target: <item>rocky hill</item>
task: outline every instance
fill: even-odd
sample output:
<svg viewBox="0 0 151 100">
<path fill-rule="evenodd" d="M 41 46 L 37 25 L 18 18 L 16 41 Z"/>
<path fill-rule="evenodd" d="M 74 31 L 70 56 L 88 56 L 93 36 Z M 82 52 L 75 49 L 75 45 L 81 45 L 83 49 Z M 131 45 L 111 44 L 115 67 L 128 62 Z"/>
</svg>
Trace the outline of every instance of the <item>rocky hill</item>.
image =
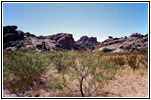
<svg viewBox="0 0 151 100">
<path fill-rule="evenodd" d="M 101 42 L 99 46 L 99 50 L 105 50 L 106 48 L 106 51 L 117 52 L 137 52 L 144 53 L 148 51 L 148 34 L 144 35 L 142 35 L 138 33 L 134 33 L 128 37 L 124 36 L 126 37 L 117 38 L 113 38 L 112 36 L 107 37 L 109 38 L 105 40 L 106 41 Z"/>
</svg>

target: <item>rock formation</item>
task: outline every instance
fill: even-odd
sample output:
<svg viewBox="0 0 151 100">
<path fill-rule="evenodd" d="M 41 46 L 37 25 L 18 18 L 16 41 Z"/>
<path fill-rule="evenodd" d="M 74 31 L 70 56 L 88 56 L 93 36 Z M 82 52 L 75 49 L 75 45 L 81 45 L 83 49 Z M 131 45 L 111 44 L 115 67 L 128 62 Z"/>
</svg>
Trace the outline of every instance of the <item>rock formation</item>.
<svg viewBox="0 0 151 100">
<path fill-rule="evenodd" d="M 87 49 L 94 50 L 96 47 L 97 46 L 99 45 L 99 42 L 98 42 L 96 37 L 91 37 L 83 36 L 77 41 L 76 42 L 76 49 L 81 50 L 86 50 Z"/>
<path fill-rule="evenodd" d="M 4 50 L 16 50 L 22 48 L 28 48 L 30 50 L 42 50 L 51 51 L 55 48 L 60 48 L 67 49 L 71 50 L 70 49 L 74 48 L 75 44 L 75 42 L 72 36 L 72 34 L 63 33 L 59 33 L 54 35 L 44 36 L 36 36 L 32 34 L 28 33 L 30 32 L 25 33 L 19 30 L 16 29 L 19 27 L 15 26 L 6 26 L 4 27 L 3 28 L 3 46 Z"/>
<path fill-rule="evenodd" d="M 59 48 L 71 50 L 71 49 L 80 50 L 84 50 L 88 49 L 91 50 L 95 50 L 96 48 L 100 48 L 98 49 L 101 50 L 105 49 L 105 51 L 109 52 L 147 52 L 148 50 L 148 33 L 147 35 L 143 35 L 136 33 L 133 34 L 128 37 L 115 38 L 111 36 L 110 36 L 104 41 L 100 43 L 98 42 L 96 37 L 92 37 L 82 36 L 79 40 L 75 42 L 73 38 L 72 34 L 62 33 L 46 36 L 36 36 L 28 32 L 26 33 L 20 30 L 16 30 L 18 29 L 18 27 L 14 25 L 15 26 L 4 26 L 3 29 L 3 49 L 6 50 L 16 50 L 22 48 L 26 48 L 30 50 L 38 50 L 51 51 L 55 49 L 55 48 Z"/>
<path fill-rule="evenodd" d="M 144 35 L 142 35 L 138 33 L 134 33 L 128 37 L 124 36 L 126 37 L 116 38 L 114 38 L 110 36 L 109 37 L 109 38 L 104 41 L 100 43 L 99 48 L 99 50 L 103 50 L 105 47 L 105 49 L 109 49 L 113 52 L 138 52 L 143 53 L 148 51 L 148 34 Z"/>
</svg>

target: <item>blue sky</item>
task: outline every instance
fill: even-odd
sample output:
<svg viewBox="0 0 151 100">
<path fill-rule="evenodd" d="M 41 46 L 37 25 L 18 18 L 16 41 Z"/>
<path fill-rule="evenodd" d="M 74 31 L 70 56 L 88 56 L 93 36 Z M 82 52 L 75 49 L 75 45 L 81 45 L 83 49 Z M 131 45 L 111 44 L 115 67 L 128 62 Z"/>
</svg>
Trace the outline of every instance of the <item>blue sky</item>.
<svg viewBox="0 0 151 100">
<path fill-rule="evenodd" d="M 76 40 L 85 35 L 97 37 L 98 41 L 102 41 L 106 39 L 109 36 L 117 37 L 121 37 L 128 36 L 133 33 L 136 32 L 143 34 L 149 33 L 148 32 L 148 4 L 146 3 L 3 3 L 3 26 L 10 25 L 17 25 L 19 30 L 21 30 L 25 32 L 29 32 L 38 36 L 41 35 L 49 35 L 63 32 L 64 33 L 69 33 L 73 34 L 74 39 Z"/>
</svg>

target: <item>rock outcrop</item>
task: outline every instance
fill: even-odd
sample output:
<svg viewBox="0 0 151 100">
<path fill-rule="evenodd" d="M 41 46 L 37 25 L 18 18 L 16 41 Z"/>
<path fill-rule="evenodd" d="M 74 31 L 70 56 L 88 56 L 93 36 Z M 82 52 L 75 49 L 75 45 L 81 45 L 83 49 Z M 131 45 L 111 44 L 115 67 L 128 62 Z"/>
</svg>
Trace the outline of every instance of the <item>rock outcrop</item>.
<svg viewBox="0 0 151 100">
<path fill-rule="evenodd" d="M 137 52 L 144 53 L 148 51 L 148 34 L 144 35 L 142 35 L 138 33 L 134 33 L 128 37 L 124 36 L 126 37 L 116 38 L 112 38 L 114 37 L 109 36 L 109 38 L 104 41 L 100 43 L 99 48 L 99 50 L 108 49 L 109 49 L 113 52 Z"/>
<path fill-rule="evenodd" d="M 99 42 L 98 42 L 96 37 L 91 37 L 83 36 L 77 41 L 76 42 L 76 49 L 81 50 L 86 50 L 87 49 L 94 50 L 96 47 L 97 46 L 99 45 Z"/>
<path fill-rule="evenodd" d="M 32 34 L 28 33 L 30 32 L 25 33 L 22 31 L 16 29 L 19 27 L 15 26 L 6 26 L 4 27 L 3 28 L 3 46 L 4 50 L 16 50 L 22 48 L 26 48 L 30 50 L 40 50 L 51 51 L 55 48 L 58 48 L 69 49 L 69 50 L 75 47 L 75 42 L 72 36 L 72 34 L 63 33 L 59 33 L 54 35 L 44 36 L 36 36 Z"/>
</svg>

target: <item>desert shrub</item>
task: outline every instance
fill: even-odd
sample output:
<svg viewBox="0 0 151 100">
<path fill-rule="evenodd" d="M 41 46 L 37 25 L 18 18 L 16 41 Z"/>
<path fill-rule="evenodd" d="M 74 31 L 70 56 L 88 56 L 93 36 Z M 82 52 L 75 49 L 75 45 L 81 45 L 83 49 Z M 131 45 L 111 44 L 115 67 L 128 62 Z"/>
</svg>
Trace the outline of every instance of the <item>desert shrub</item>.
<svg viewBox="0 0 151 100">
<path fill-rule="evenodd" d="M 43 55 L 42 52 L 36 52 L 34 51 L 28 52 L 20 50 L 18 51 L 10 51 L 4 52 L 3 69 L 3 70 L 6 75 L 4 82 L 4 86 L 5 85 L 11 89 L 11 90 L 17 94 L 22 93 L 28 89 L 32 85 L 33 81 L 38 81 L 39 76 L 44 72 L 45 72 L 47 65 L 48 67 L 49 61 L 44 53 Z M 14 76 L 12 77 L 6 77 L 10 75 Z"/>
<path fill-rule="evenodd" d="M 97 94 L 98 91 L 103 85 L 105 83 L 109 80 L 115 71 L 117 67 L 108 60 L 107 59 L 105 60 L 100 61 L 101 57 L 102 56 L 100 52 L 92 53 L 94 52 L 86 51 L 86 52 L 82 52 L 77 55 L 77 58 L 72 64 L 71 63 L 72 67 L 70 70 L 71 75 L 70 76 L 70 80 L 71 82 L 75 80 L 79 81 L 78 82 L 80 92 L 82 97 L 88 96 L 92 96 L 93 94 Z"/>
<path fill-rule="evenodd" d="M 104 48 L 103 47 L 102 52 L 106 53 L 111 52 L 114 50 L 107 48 Z"/>
<path fill-rule="evenodd" d="M 136 54 L 129 54 L 131 55 L 126 55 L 127 61 L 129 66 L 134 70 L 138 69 L 139 68 L 138 55 Z"/>
</svg>

